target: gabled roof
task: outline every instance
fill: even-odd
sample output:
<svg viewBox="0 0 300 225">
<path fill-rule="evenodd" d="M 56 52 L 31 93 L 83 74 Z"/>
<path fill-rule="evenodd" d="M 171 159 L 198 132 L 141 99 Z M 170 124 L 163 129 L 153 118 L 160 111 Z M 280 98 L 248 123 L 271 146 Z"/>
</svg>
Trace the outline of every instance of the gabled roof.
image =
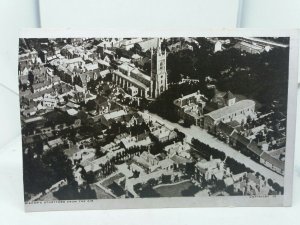
<svg viewBox="0 0 300 225">
<path fill-rule="evenodd" d="M 272 165 L 282 170 L 284 169 L 284 162 L 277 159 L 271 156 L 268 153 L 264 152 L 263 152 L 261 156 L 261 160 L 262 159 L 268 162 Z"/>
<path fill-rule="evenodd" d="M 225 134 L 230 136 L 232 133 L 233 131 L 234 133 L 235 129 L 227 124 L 222 122 L 221 122 L 217 125 L 217 129 L 220 129 L 224 134 L 225 132 Z"/>
<path fill-rule="evenodd" d="M 170 159 L 172 160 L 177 164 L 187 164 L 185 163 L 190 162 L 192 161 L 188 159 L 177 155 L 172 156 Z"/>
<path fill-rule="evenodd" d="M 234 120 L 231 121 L 227 123 L 226 124 L 231 127 L 235 128 L 240 126 L 241 125 L 238 121 Z"/>
<path fill-rule="evenodd" d="M 231 136 L 231 138 L 235 140 L 246 147 L 250 144 L 250 140 L 238 133 L 234 132 Z"/>
<path fill-rule="evenodd" d="M 226 106 L 217 110 L 211 112 L 207 114 L 205 114 L 215 120 L 222 118 L 226 116 L 234 113 L 252 106 L 255 106 L 255 102 L 252 100 L 242 100 L 230 106 Z"/>
<path fill-rule="evenodd" d="M 255 142 L 251 142 L 247 147 L 249 150 L 259 156 L 263 153 L 263 150 L 260 149 Z"/>
</svg>

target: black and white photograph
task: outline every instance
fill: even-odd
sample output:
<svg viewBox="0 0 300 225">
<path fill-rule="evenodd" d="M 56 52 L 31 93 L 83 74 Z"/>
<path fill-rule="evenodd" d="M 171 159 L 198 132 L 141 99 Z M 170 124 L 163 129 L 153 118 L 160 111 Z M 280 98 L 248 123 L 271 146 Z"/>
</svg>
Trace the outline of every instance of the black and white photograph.
<svg viewBox="0 0 300 225">
<path fill-rule="evenodd" d="M 197 202 L 202 206 L 226 205 L 244 206 L 243 201 L 259 201 L 258 206 L 284 205 L 284 196 L 290 195 L 291 171 L 286 171 L 287 158 L 292 163 L 294 132 L 288 133 L 288 112 L 291 72 L 291 36 L 261 36 L 257 35 L 182 36 L 128 37 L 23 37 L 19 39 L 18 72 L 20 111 L 22 135 L 24 198 L 26 208 L 41 203 L 91 202 L 122 202 L 124 209 L 127 200 L 134 207 L 134 200 L 138 199 L 141 204 L 149 200 L 153 206 L 159 201 L 175 201 Z M 225 203 L 232 198 L 234 203 Z"/>
</svg>

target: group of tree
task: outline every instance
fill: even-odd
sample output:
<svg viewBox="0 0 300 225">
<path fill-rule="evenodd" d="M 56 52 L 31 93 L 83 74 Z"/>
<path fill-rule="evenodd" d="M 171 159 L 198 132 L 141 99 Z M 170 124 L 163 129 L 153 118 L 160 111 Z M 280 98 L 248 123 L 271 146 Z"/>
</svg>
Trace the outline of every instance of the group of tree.
<svg viewBox="0 0 300 225">
<path fill-rule="evenodd" d="M 24 190 L 26 193 L 35 194 L 42 192 L 49 188 L 54 184 L 63 179 L 67 179 L 68 182 L 73 182 L 74 180 L 72 169 L 72 162 L 69 160 L 60 147 L 56 147 L 47 151 L 42 155 L 37 155 L 30 153 L 24 153 L 23 156 Z"/>
<path fill-rule="evenodd" d="M 210 157 L 221 159 L 223 161 L 226 159 L 225 163 L 227 167 L 229 167 L 231 172 L 234 174 L 238 174 L 244 172 L 254 172 L 249 168 L 247 167 L 243 164 L 230 157 L 226 156 L 226 154 L 225 153 L 214 148 L 198 140 L 193 138 L 191 142 L 192 142 L 193 146 L 205 159 L 210 160 Z"/>
<path fill-rule="evenodd" d="M 90 185 L 89 184 L 81 185 L 83 186 L 78 186 L 77 182 L 74 181 L 74 182 L 62 187 L 57 191 L 53 193 L 53 196 L 60 200 L 71 200 L 90 199 L 97 199 L 96 191 L 92 189 Z"/>
<path fill-rule="evenodd" d="M 214 45 L 208 40 L 204 38 L 198 38 L 197 40 L 202 48 L 194 48 L 194 51 L 188 50 L 181 51 L 174 53 L 170 53 L 167 60 L 168 78 L 169 82 L 176 82 L 180 81 L 183 75 L 193 79 L 203 80 L 207 76 L 217 79 L 217 88 L 223 91 L 229 90 L 237 94 L 242 94 L 249 98 L 252 98 L 262 103 L 268 104 L 274 100 L 279 100 L 282 104 L 282 110 L 286 109 L 288 81 L 289 48 L 276 48 L 272 49 L 268 52 L 265 51 L 260 54 L 253 54 L 244 52 L 231 46 L 219 52 L 213 53 L 213 49 Z M 233 44 L 237 40 L 231 40 Z"/>
<path fill-rule="evenodd" d="M 272 187 L 275 192 L 275 194 L 279 194 L 283 195 L 284 193 L 284 187 L 280 186 L 277 182 L 273 182 L 273 181 L 272 179 L 268 179 L 267 182 L 270 187 Z"/>
</svg>

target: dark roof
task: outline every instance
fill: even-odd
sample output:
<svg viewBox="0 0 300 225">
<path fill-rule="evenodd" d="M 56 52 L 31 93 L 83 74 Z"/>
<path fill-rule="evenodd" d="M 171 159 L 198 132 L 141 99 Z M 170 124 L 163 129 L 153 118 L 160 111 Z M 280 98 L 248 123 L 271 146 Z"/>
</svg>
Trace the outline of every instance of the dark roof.
<svg viewBox="0 0 300 225">
<path fill-rule="evenodd" d="M 247 147 L 248 149 L 257 155 L 260 156 L 263 152 L 257 145 L 255 142 L 251 142 Z"/>
<path fill-rule="evenodd" d="M 236 141 L 240 143 L 246 147 L 250 144 L 250 140 L 238 133 L 234 132 L 231 136 L 232 138 L 236 140 Z"/>
<path fill-rule="evenodd" d="M 282 170 L 284 169 L 284 162 L 277 159 L 269 155 L 268 153 L 264 152 L 263 152 L 261 156 L 261 159 L 263 159 L 268 162 L 272 165 Z"/>
<path fill-rule="evenodd" d="M 234 128 L 241 126 L 240 125 L 240 123 L 238 121 L 234 120 L 232 121 L 226 123 L 226 124 L 231 127 Z"/>
<path fill-rule="evenodd" d="M 148 132 L 146 133 L 142 133 L 137 135 L 137 141 L 143 140 L 147 138 L 149 136 Z"/>
<path fill-rule="evenodd" d="M 204 114 L 209 113 L 213 111 L 218 109 L 219 108 L 217 103 L 213 102 L 208 102 L 205 106 L 203 110 L 204 112 Z"/>
<path fill-rule="evenodd" d="M 222 122 L 221 122 L 217 125 L 217 129 L 219 129 L 224 133 L 227 135 L 231 135 L 232 133 L 235 129 L 227 124 Z"/>
</svg>

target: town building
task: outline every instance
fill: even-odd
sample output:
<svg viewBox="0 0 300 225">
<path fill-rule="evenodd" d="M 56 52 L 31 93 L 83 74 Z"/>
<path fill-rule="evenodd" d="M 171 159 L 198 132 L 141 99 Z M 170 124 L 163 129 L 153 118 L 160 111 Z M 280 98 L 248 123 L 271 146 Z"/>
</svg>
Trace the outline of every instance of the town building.
<svg viewBox="0 0 300 225">
<path fill-rule="evenodd" d="M 171 130 L 164 126 L 160 126 L 162 127 L 152 129 L 151 132 L 153 136 L 157 138 L 158 141 L 163 143 L 164 142 L 170 141 L 175 139 L 176 137 L 177 139 L 177 133 L 173 130 Z"/>
<path fill-rule="evenodd" d="M 222 180 L 226 172 L 226 171 L 224 168 L 224 162 L 219 159 L 214 159 L 211 157 L 209 161 L 208 161 L 204 159 L 200 161 L 195 164 L 195 178 L 200 181 L 206 180 L 204 181 L 215 180 Z"/>
<path fill-rule="evenodd" d="M 177 106 L 177 113 L 181 119 L 189 121 L 191 124 L 198 125 L 203 125 L 203 108 L 204 108 L 206 104 L 206 100 L 205 96 L 200 93 L 200 91 L 197 91 L 197 92 L 184 96 L 175 100 L 174 101 L 175 106 Z"/>
<path fill-rule="evenodd" d="M 239 122 L 239 123 L 244 122 L 246 121 L 248 117 L 255 118 L 255 102 L 252 100 L 242 100 L 238 102 L 213 111 L 204 115 L 204 128 L 210 132 L 215 133 L 216 131 L 215 129 L 217 124 L 221 122 L 229 122 L 235 120 Z"/>
<path fill-rule="evenodd" d="M 285 162 L 280 160 L 273 157 L 269 154 L 265 152 L 264 151 L 260 157 L 260 163 L 271 169 L 280 174 L 284 175 L 284 168 Z"/>
</svg>

